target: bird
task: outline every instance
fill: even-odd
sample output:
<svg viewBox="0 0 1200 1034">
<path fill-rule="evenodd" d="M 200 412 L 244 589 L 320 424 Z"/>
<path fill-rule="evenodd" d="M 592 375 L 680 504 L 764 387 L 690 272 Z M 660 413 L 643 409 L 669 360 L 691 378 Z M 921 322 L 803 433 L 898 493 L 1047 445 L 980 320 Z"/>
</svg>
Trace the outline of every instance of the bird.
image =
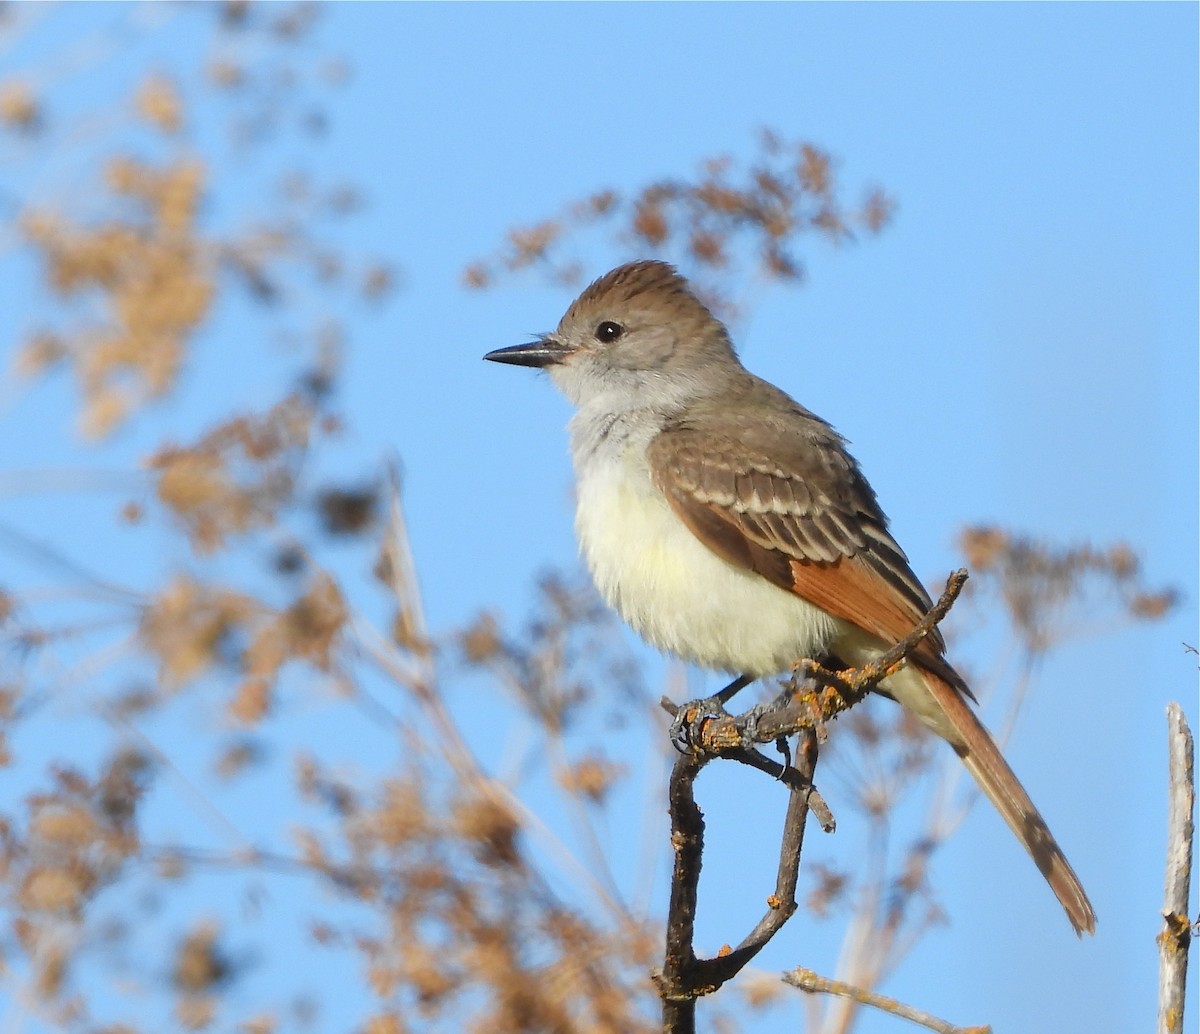
<svg viewBox="0 0 1200 1034">
<path fill-rule="evenodd" d="M 645 641 L 691 664 L 739 676 L 730 688 L 784 673 L 805 657 L 856 666 L 870 662 L 907 635 L 932 605 L 846 441 L 830 424 L 742 365 L 726 328 L 670 263 L 643 259 L 619 266 L 594 281 L 571 303 L 555 330 L 528 343 L 489 351 L 486 360 L 542 369 L 576 408 L 568 426 L 577 489 L 575 522 L 580 548 L 600 595 Z M 1028 794 L 974 711 L 969 686 L 947 660 L 944 637 L 934 628 L 899 670 L 878 684 L 874 691 L 897 702 L 951 746 L 1042 873 L 1078 935 L 1095 932 L 1095 913 L 1082 884 Z"/>
</svg>

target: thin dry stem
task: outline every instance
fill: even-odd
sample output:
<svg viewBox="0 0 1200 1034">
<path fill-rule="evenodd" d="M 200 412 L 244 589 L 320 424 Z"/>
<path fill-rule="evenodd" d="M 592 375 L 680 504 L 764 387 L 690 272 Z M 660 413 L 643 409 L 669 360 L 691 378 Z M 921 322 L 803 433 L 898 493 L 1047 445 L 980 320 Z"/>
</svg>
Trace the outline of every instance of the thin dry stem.
<svg viewBox="0 0 1200 1034">
<path fill-rule="evenodd" d="M 938 1034 L 991 1034 L 993 1028 L 986 1026 L 959 1027 L 889 997 L 870 992 L 841 981 L 831 980 L 803 967 L 798 967 L 782 975 L 785 982 L 808 993 L 823 993 L 848 998 L 920 1025 Z"/>
<path fill-rule="evenodd" d="M 1189 886 L 1191 877 L 1195 800 L 1194 777 L 1194 745 L 1191 731 L 1179 705 L 1173 702 L 1167 708 L 1168 728 L 1169 793 L 1168 832 L 1163 929 L 1157 937 L 1159 952 L 1159 1001 L 1158 1034 L 1182 1034 L 1185 1002 L 1187 963 L 1192 929 L 1189 914 Z"/>
<path fill-rule="evenodd" d="M 756 926 L 735 948 L 726 949 L 714 959 L 697 959 L 692 946 L 703 852 L 704 820 L 694 798 L 694 781 L 707 761 L 694 755 L 681 755 L 673 771 L 670 787 L 671 834 L 675 857 L 667 930 L 664 965 L 655 978 L 663 1004 L 663 1030 L 669 1034 L 687 1034 L 695 1028 L 695 999 L 716 991 L 743 969 L 785 924 L 797 908 L 795 896 L 812 785 L 817 759 L 817 736 L 809 729 L 801 738 L 796 778 L 788 781 L 790 796 L 779 853 L 776 886 L 767 899 L 767 910 Z"/>
<path fill-rule="evenodd" d="M 767 709 L 755 708 L 741 716 L 703 717 L 703 701 L 674 710 L 689 715 L 691 751 L 678 759 L 670 781 L 671 842 L 675 853 L 664 964 L 655 980 L 664 1004 L 663 1029 L 671 1034 L 686 1034 L 695 1028 L 695 998 L 714 992 L 741 970 L 784 925 L 797 908 L 795 898 L 805 825 L 813 793 L 812 784 L 823 722 L 849 708 L 905 661 L 906 656 L 943 620 L 966 582 L 967 572 L 961 569 L 952 574 L 940 599 L 905 638 L 868 665 L 846 672 L 832 672 L 809 660 L 796 667 L 804 676 Z M 704 819 L 694 799 L 694 781 L 705 764 L 719 753 L 767 772 L 776 767 L 747 746 L 753 742 L 771 742 L 797 732 L 802 734 L 796 777 L 786 780 L 791 796 L 781 847 L 776 889 L 768 899 L 768 910 L 753 931 L 736 947 L 711 960 L 696 959 L 693 946 L 698 886 L 703 857 Z M 832 818 L 821 800 L 821 824 L 831 830 Z"/>
</svg>

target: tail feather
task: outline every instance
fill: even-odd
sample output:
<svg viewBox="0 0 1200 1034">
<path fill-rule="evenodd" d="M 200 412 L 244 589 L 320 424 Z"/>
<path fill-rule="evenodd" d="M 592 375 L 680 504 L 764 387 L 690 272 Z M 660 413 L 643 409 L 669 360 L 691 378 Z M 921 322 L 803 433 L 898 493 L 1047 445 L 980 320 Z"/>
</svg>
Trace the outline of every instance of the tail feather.
<svg viewBox="0 0 1200 1034">
<path fill-rule="evenodd" d="M 1031 799 L 1006 761 L 989 733 L 963 698 L 961 692 L 936 675 L 922 670 L 927 688 L 956 736 L 947 736 L 981 789 L 995 807 L 1030 855 L 1060 902 L 1077 934 L 1094 933 L 1096 918 L 1093 908 L 1082 885 Z"/>
</svg>

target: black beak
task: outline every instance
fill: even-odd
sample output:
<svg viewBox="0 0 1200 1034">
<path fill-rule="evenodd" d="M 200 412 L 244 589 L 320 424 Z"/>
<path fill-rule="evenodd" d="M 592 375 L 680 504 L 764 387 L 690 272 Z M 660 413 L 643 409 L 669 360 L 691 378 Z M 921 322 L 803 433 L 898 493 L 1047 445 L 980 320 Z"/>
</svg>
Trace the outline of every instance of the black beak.
<svg viewBox="0 0 1200 1034">
<path fill-rule="evenodd" d="M 571 350 L 552 338 L 544 337 L 530 343 L 493 350 L 485 355 L 483 359 L 501 363 L 539 368 L 557 364 L 561 362 L 569 355 Z"/>
</svg>

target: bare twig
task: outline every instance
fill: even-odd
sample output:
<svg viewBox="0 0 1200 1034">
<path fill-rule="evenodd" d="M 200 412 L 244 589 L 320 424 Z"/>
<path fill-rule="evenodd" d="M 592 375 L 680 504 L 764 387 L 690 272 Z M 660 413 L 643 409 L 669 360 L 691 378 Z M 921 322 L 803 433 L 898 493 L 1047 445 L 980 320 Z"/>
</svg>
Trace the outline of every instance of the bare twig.
<svg viewBox="0 0 1200 1034">
<path fill-rule="evenodd" d="M 923 640 L 927 638 L 948 613 L 969 577 L 966 568 L 959 568 L 948 577 L 946 587 L 938 600 L 907 636 L 870 663 L 840 674 L 852 689 L 870 688 L 894 672 Z"/>
<path fill-rule="evenodd" d="M 821 826 L 823 832 L 832 833 L 836 828 L 836 822 L 830 808 L 816 787 L 807 782 L 799 770 L 789 765 L 784 765 L 774 761 L 757 751 L 749 750 L 728 752 L 725 756 L 732 760 L 738 761 L 767 774 L 793 789 L 802 789 L 806 795 L 809 807 Z"/>
<path fill-rule="evenodd" d="M 953 573 L 941 598 L 902 641 L 865 666 L 845 672 L 831 672 L 812 660 L 799 663 L 785 691 L 771 706 L 754 708 L 740 716 L 703 714 L 711 702 L 700 701 L 677 708 L 664 698 L 663 707 L 676 715 L 685 714 L 691 751 L 677 759 L 670 782 L 671 841 L 675 854 L 663 968 L 654 978 L 664 1004 L 663 1030 L 671 1034 L 688 1034 L 695 1029 L 695 998 L 714 992 L 738 973 L 772 938 L 796 910 L 795 891 L 797 885 L 804 829 L 810 807 L 815 808 L 824 829 L 833 830 L 833 817 L 812 786 L 823 723 L 861 700 L 872 688 L 895 671 L 946 615 L 967 580 L 966 570 Z M 736 948 L 726 948 L 714 959 L 696 959 L 693 946 L 698 886 L 703 854 L 704 819 L 694 799 L 694 779 L 708 761 L 719 754 L 783 779 L 791 794 L 781 846 L 776 887 L 768 899 L 768 911 Z M 752 749 L 749 744 L 771 742 L 800 732 L 799 764 L 794 770 L 779 766 Z"/>
<path fill-rule="evenodd" d="M 923 1026 L 937 1034 L 991 1034 L 991 1026 L 959 1027 L 889 997 L 867 991 L 850 984 L 825 978 L 806 968 L 798 967 L 783 975 L 783 981 L 809 993 L 824 993 L 845 997 Z"/>
<path fill-rule="evenodd" d="M 814 790 L 812 784 L 817 758 L 817 738 L 814 731 L 808 730 L 801 735 L 797 768 L 792 770 L 797 778 L 789 783 L 790 794 L 779 858 L 775 891 L 768 899 L 768 910 L 754 929 L 734 950 L 704 964 L 711 974 L 711 983 L 725 982 L 743 968 L 769 941 L 796 910 L 795 891 L 797 886 L 805 825 Z"/>
<path fill-rule="evenodd" d="M 693 796 L 694 779 L 706 761 L 691 755 L 682 756 L 676 764 L 671 783 L 672 841 L 675 857 L 664 966 L 655 979 L 664 1003 L 663 1030 L 672 1034 L 687 1034 L 695 1028 L 695 998 L 714 992 L 744 968 L 783 926 L 797 908 L 795 896 L 805 827 L 817 758 L 817 736 L 809 729 L 802 738 L 795 777 L 788 780 L 790 798 L 780 850 L 775 890 L 767 899 L 767 910 L 753 930 L 734 948 L 726 948 L 713 959 L 697 959 L 692 946 L 703 845 L 704 822 Z"/>
<path fill-rule="evenodd" d="M 672 847 L 675 855 L 670 896 L 664 964 L 656 980 L 664 1005 L 663 1030 L 672 1034 L 691 1034 L 695 1028 L 695 998 L 698 993 L 691 978 L 697 963 L 693 943 L 698 887 L 703 851 L 704 819 L 694 799 L 694 782 L 706 760 L 693 755 L 680 755 L 672 771 L 669 792 Z"/>
<path fill-rule="evenodd" d="M 49 569 L 61 572 L 73 581 L 87 586 L 112 602 L 132 606 L 141 606 L 147 601 L 144 594 L 99 575 L 82 563 L 70 557 L 56 547 L 6 524 L 0 524 L 0 544 Z"/>
<path fill-rule="evenodd" d="M 1165 925 L 1157 938 L 1159 950 L 1159 1001 L 1158 1034 L 1181 1034 L 1183 1027 L 1187 962 L 1191 933 L 1189 914 L 1189 884 L 1191 875 L 1195 801 L 1193 737 L 1179 704 L 1173 702 L 1167 707 L 1168 729 L 1169 798 L 1167 857 L 1163 916 Z"/>
</svg>

